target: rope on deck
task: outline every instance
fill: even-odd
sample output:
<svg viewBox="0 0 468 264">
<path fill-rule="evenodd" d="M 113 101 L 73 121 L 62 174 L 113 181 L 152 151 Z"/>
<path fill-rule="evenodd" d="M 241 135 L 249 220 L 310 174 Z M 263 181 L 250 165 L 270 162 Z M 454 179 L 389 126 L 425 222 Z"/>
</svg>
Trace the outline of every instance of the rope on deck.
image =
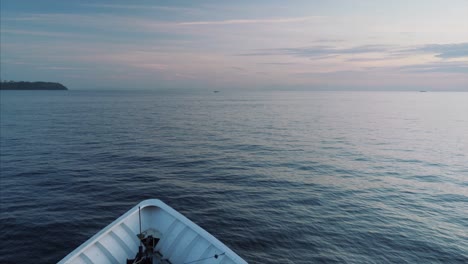
<svg viewBox="0 0 468 264">
<path fill-rule="evenodd" d="M 183 263 L 186 264 L 195 263 L 201 261 L 213 258 L 217 259 L 220 256 L 225 255 L 225 252 L 224 252 L 220 254 L 216 254 L 210 257 L 202 258 L 200 259 L 187 262 Z"/>
</svg>

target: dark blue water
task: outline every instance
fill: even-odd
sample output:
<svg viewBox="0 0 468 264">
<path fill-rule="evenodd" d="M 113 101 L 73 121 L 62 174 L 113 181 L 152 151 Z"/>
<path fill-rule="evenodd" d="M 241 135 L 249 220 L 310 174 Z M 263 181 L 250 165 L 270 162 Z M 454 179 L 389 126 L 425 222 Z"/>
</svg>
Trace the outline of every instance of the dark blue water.
<svg viewBox="0 0 468 264">
<path fill-rule="evenodd" d="M 210 232 L 251 263 L 468 263 L 468 93 L 356 92 L 281 92 L 197 93 L 58 91 L 27 92 L 1 91 L 1 98 L 1 165 L 0 263 L 42 263 L 54 263 L 144 198 L 159 198 Z"/>
</svg>

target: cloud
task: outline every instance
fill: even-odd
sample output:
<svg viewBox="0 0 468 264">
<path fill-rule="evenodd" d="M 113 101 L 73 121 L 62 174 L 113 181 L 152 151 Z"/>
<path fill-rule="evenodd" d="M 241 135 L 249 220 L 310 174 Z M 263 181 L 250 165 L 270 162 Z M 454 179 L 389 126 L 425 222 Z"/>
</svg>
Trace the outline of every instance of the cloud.
<svg viewBox="0 0 468 264">
<path fill-rule="evenodd" d="M 461 58 L 467 56 L 468 43 L 412 45 L 386 45 L 368 40 L 347 41 L 333 35 L 318 22 L 320 17 L 299 17 L 244 19 L 230 19 L 213 21 L 182 18 L 165 20 L 161 17 L 136 16 L 128 12 L 118 15 L 110 9 L 108 13 L 87 13 L 65 14 L 61 13 L 39 14 L 19 14 L 17 18 L 34 21 L 34 26 L 30 27 L 24 22 L 8 23 L 2 31 L 6 36 L 2 43 L 9 56 L 21 62 L 36 62 L 42 70 L 66 72 L 72 72 L 76 66 L 98 68 L 100 72 L 116 74 L 127 71 L 135 77 L 142 73 L 147 80 L 170 77 L 184 79 L 180 74 L 192 75 L 211 84 L 209 77 L 215 72 L 222 76 L 225 83 L 248 82 L 309 83 L 325 83 L 337 78 L 358 82 L 366 81 L 378 84 L 382 76 L 393 78 L 421 78 L 427 75 L 452 77 L 446 82 L 454 82 L 453 77 L 461 78 L 468 70 L 466 62 L 448 64 L 446 58 Z M 32 38 L 41 40 L 33 44 L 21 40 L 26 38 L 14 35 L 29 35 L 49 38 Z M 104 6 L 102 8 L 139 8 L 135 6 Z M 41 65 L 45 58 L 56 65 Z M 290 35 L 301 35 L 297 40 Z M 366 66 L 376 66 L 372 70 Z M 324 31 L 315 31 L 315 27 Z M 235 54 L 246 56 L 231 56 Z"/>
<path fill-rule="evenodd" d="M 246 71 L 246 69 L 241 67 L 240 67 L 233 66 L 229 68 L 239 71 L 243 71 L 242 72 Z"/>
<path fill-rule="evenodd" d="M 132 18 L 125 17 L 113 15 L 99 14 L 76 14 L 54 13 L 37 13 L 35 14 L 17 15 L 9 17 L 2 17 L 2 20 L 9 21 L 25 21 L 29 22 L 31 21 L 38 25 L 40 24 L 43 28 L 47 27 L 51 28 L 51 25 L 72 26 L 76 26 L 94 28 L 100 28 L 104 27 L 108 28 L 125 25 L 126 22 Z M 22 24 L 11 23 L 10 26 L 13 27 L 17 27 Z M 17 30 L 18 33 L 22 30 Z M 26 29 L 22 31 L 27 32 Z M 31 29 L 29 32 L 33 32 Z"/>
<path fill-rule="evenodd" d="M 172 10 L 178 10 L 181 9 L 177 7 L 159 6 L 137 5 L 133 5 L 115 4 L 84 4 L 81 6 L 92 7 L 102 8 L 117 9 L 153 9 Z"/>
<path fill-rule="evenodd" d="M 436 57 L 442 59 L 468 58 L 468 43 L 457 43 L 455 44 L 429 44 L 418 46 L 409 46 L 409 47 L 390 45 L 365 45 L 343 48 L 330 45 L 319 45 L 307 47 L 280 48 L 274 49 L 259 49 L 249 53 L 237 54 L 240 56 L 267 56 L 284 55 L 288 56 L 309 58 L 313 60 L 331 58 L 340 56 L 344 56 L 344 62 L 382 62 L 392 60 L 407 60 L 414 56 L 422 54 L 432 54 Z M 413 67 L 401 68 L 409 71 L 418 72 L 445 72 L 460 73 L 467 72 L 468 62 L 463 62 L 448 64 L 444 64 L 439 61 L 435 61 Z"/>
<path fill-rule="evenodd" d="M 411 73 L 464 73 L 468 73 L 468 62 L 451 62 L 447 63 L 441 62 L 436 63 L 418 64 L 398 67 L 399 70 Z"/>
<path fill-rule="evenodd" d="M 457 58 L 468 57 L 468 43 L 443 44 L 431 44 L 425 45 L 409 49 L 403 51 L 409 53 L 415 52 L 416 53 L 430 53 L 435 54 L 435 56 L 440 58 L 447 59 Z"/>
<path fill-rule="evenodd" d="M 392 57 L 381 57 L 379 58 L 351 58 L 346 60 L 346 61 L 351 62 L 370 62 L 381 61 L 385 61 L 391 59 L 395 59 Z M 398 58 L 397 56 L 396 58 Z"/>
<path fill-rule="evenodd" d="M 6 59 L 2 59 L 0 62 L 2 64 L 19 65 L 36 65 L 36 63 L 27 62 L 14 60 Z"/>
<path fill-rule="evenodd" d="M 299 63 L 293 62 L 266 62 L 262 63 L 258 63 L 256 64 L 267 65 L 279 65 L 283 66 L 288 65 L 296 65 Z"/>
<path fill-rule="evenodd" d="M 23 35 L 37 36 L 52 37 L 64 38 L 65 37 L 76 37 L 91 36 L 89 35 L 80 34 L 74 33 L 61 32 L 45 31 L 37 31 L 27 30 L 7 29 L 2 29 L 2 33 L 6 34 Z"/>
<path fill-rule="evenodd" d="M 199 21 L 181 22 L 177 25 L 222 25 L 245 24 L 264 24 L 287 23 L 291 23 L 308 21 L 313 20 L 319 18 L 323 18 L 319 16 L 309 16 L 307 17 L 293 17 L 285 18 L 263 19 L 234 19 L 230 20 L 208 21 Z"/>
<path fill-rule="evenodd" d="M 95 8 L 110 9 L 130 9 L 141 10 L 139 9 L 146 10 L 152 10 L 150 9 L 157 10 L 166 11 L 177 12 L 184 11 L 189 12 L 196 11 L 199 9 L 183 7 L 172 6 L 168 6 L 146 5 L 138 5 L 116 4 L 83 4 L 82 6 Z"/>
<path fill-rule="evenodd" d="M 71 67 L 65 66 L 67 67 L 61 66 L 40 66 L 35 68 L 38 68 L 36 69 L 49 70 L 62 70 L 66 71 L 71 70 L 75 71 L 76 70 L 86 70 L 86 68 L 78 67 Z"/>
<path fill-rule="evenodd" d="M 320 45 L 318 46 L 295 48 L 290 48 L 268 49 L 256 50 L 256 52 L 241 54 L 239 55 L 244 56 L 254 56 L 277 55 L 288 55 L 292 56 L 301 57 L 320 58 L 326 56 L 331 56 L 351 54 L 377 53 L 388 52 L 393 46 L 385 45 L 367 45 L 359 46 L 348 48 L 339 48 L 331 46 Z"/>
<path fill-rule="evenodd" d="M 332 43 L 342 42 L 346 41 L 343 39 L 327 38 L 322 38 L 324 39 L 318 39 L 313 41 L 316 43 Z"/>
<path fill-rule="evenodd" d="M 156 71 L 163 71 L 168 69 L 169 68 L 167 64 L 155 63 L 136 63 L 132 64 L 129 64 L 135 67 L 145 68 L 146 69 Z"/>
</svg>

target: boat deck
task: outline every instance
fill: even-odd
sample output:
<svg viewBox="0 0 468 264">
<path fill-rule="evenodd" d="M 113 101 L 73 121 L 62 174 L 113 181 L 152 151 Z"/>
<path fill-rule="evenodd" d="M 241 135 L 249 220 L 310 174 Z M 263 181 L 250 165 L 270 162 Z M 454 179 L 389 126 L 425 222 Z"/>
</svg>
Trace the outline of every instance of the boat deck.
<svg viewBox="0 0 468 264">
<path fill-rule="evenodd" d="M 126 259 L 135 259 L 141 244 L 139 234 L 147 237 L 151 236 L 159 240 L 152 249 L 153 263 L 169 264 L 204 263 L 220 263 L 224 264 L 247 263 L 229 248 L 203 229 L 170 207 L 158 200 L 146 200 L 136 206 L 95 235 L 58 263 L 126 263 Z M 145 231 L 140 233 L 140 229 Z"/>
</svg>

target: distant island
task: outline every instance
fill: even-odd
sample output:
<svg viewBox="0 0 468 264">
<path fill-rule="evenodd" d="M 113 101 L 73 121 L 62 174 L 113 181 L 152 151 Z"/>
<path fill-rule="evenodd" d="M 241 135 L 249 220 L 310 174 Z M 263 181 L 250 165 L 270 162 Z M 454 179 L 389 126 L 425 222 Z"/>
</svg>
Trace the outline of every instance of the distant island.
<svg viewBox="0 0 468 264">
<path fill-rule="evenodd" d="M 65 86 L 59 83 L 51 82 L 26 82 L 22 81 L 18 82 L 14 81 L 3 81 L 1 82 L 0 83 L 0 90 L 68 90 Z"/>
</svg>

